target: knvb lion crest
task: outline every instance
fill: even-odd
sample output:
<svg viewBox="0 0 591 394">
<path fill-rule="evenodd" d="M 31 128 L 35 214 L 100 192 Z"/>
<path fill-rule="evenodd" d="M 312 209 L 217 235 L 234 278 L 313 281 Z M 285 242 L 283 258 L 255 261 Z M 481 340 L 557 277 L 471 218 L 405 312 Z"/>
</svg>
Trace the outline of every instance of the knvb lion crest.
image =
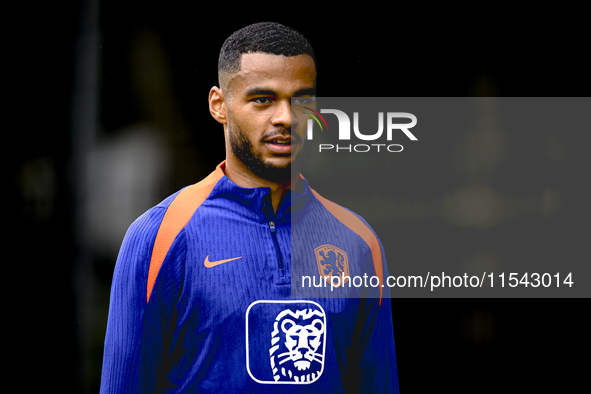
<svg viewBox="0 0 591 394">
<path fill-rule="evenodd" d="M 320 276 L 324 278 L 328 283 L 332 283 L 336 289 L 349 281 L 349 264 L 346 252 L 332 245 L 327 244 L 318 247 L 314 250 Z"/>
</svg>

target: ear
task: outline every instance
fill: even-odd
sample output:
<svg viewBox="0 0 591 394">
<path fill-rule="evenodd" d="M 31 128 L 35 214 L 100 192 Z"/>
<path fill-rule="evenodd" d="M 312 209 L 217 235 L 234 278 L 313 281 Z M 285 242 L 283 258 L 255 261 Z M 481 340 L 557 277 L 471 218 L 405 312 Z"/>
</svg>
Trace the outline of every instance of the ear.
<svg viewBox="0 0 591 394">
<path fill-rule="evenodd" d="M 286 319 L 282 322 L 281 327 L 282 331 L 285 333 L 287 333 L 290 329 L 296 325 L 293 321 L 289 319 Z M 286 328 L 287 323 L 288 324 L 290 324 L 290 326 Z"/>
<path fill-rule="evenodd" d="M 210 112 L 213 118 L 217 121 L 222 124 L 227 124 L 226 99 L 223 92 L 220 88 L 213 86 L 209 93 L 209 106 Z"/>
</svg>

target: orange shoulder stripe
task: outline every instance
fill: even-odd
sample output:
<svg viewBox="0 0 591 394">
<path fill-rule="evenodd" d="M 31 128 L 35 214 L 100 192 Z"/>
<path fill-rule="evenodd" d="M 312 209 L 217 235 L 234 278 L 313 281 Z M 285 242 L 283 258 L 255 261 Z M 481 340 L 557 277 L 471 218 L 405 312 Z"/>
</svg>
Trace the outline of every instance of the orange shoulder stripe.
<svg viewBox="0 0 591 394">
<path fill-rule="evenodd" d="M 178 233 L 182 230 L 191 218 L 196 210 L 208 196 L 215 185 L 224 175 L 222 168 L 225 162 L 221 162 L 211 174 L 201 181 L 185 188 L 176 196 L 169 206 L 165 214 L 156 236 L 151 258 L 148 275 L 147 290 L 147 302 L 149 302 L 150 296 L 160 269 L 167 254 Z"/>
<path fill-rule="evenodd" d="M 335 203 L 321 196 L 315 191 L 311 189 L 315 197 L 323 204 L 326 209 L 342 223 L 361 237 L 367 244 L 370 248 L 376 274 L 379 279 L 380 293 L 380 306 L 383 292 L 383 272 L 381 247 L 377 238 L 371 229 L 360 219 L 355 215 L 349 211 Z"/>
</svg>

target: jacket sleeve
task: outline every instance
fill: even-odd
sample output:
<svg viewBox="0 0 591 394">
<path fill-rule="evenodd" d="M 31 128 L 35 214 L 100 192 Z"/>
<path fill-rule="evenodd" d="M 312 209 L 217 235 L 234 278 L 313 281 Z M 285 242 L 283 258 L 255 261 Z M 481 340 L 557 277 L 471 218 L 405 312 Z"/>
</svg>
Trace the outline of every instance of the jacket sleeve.
<svg viewBox="0 0 591 394">
<path fill-rule="evenodd" d="M 368 393 L 399 393 L 399 388 L 394 338 L 392 312 L 389 287 L 384 283 L 383 292 L 380 300 L 379 288 L 368 288 L 364 298 L 359 299 L 357 318 L 357 323 L 353 334 L 356 347 L 348 354 L 358 360 L 358 369 L 350 375 L 350 379 L 346 384 L 351 392 Z M 388 270 L 383 246 L 380 241 L 380 248 L 382 252 L 382 265 L 384 282 L 388 276 Z M 368 275 L 376 275 L 372 261 L 368 266 Z"/>
<path fill-rule="evenodd" d="M 166 333 L 171 331 L 173 322 L 171 318 L 173 308 L 165 308 L 164 305 L 175 305 L 175 297 L 182 282 L 182 267 L 177 266 L 177 260 L 184 261 L 183 236 L 179 235 L 173 244 L 159 272 L 149 303 L 147 301 L 147 280 L 151 255 L 155 238 L 166 209 L 157 207 L 151 209 L 135 221 L 128 230 L 121 247 L 115 267 L 111 290 L 109 312 L 104 349 L 101 383 L 101 393 L 122 393 L 153 392 L 157 391 L 157 386 L 162 383 L 163 369 L 167 367 L 165 346 L 166 340 Z"/>
<path fill-rule="evenodd" d="M 399 393 L 398 379 L 395 350 L 392 317 L 391 301 L 388 297 L 379 305 L 378 299 L 365 299 L 360 305 L 360 310 L 367 316 L 365 326 L 362 330 L 366 330 L 367 335 L 363 336 L 360 367 L 360 392 L 367 393 Z"/>
</svg>

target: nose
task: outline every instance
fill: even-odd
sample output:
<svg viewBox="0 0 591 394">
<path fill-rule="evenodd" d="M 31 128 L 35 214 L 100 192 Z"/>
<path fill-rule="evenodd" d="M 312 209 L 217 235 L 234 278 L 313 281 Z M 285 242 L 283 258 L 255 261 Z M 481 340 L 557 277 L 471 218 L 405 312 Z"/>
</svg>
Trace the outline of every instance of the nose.
<svg viewBox="0 0 591 394">
<path fill-rule="evenodd" d="M 300 352 L 303 357 L 309 348 L 307 343 L 308 341 L 307 335 L 300 335 L 300 337 L 298 339 L 297 351 Z"/>
<path fill-rule="evenodd" d="M 299 347 L 298 346 L 297 351 L 300 352 L 302 356 L 305 356 L 309 349 L 305 347 Z"/>
<path fill-rule="evenodd" d="M 292 111 L 290 99 L 284 99 L 286 100 L 281 100 L 276 103 L 276 107 L 272 121 L 273 126 L 278 127 L 283 127 L 288 130 L 293 126 L 297 125 L 297 118 Z"/>
</svg>

